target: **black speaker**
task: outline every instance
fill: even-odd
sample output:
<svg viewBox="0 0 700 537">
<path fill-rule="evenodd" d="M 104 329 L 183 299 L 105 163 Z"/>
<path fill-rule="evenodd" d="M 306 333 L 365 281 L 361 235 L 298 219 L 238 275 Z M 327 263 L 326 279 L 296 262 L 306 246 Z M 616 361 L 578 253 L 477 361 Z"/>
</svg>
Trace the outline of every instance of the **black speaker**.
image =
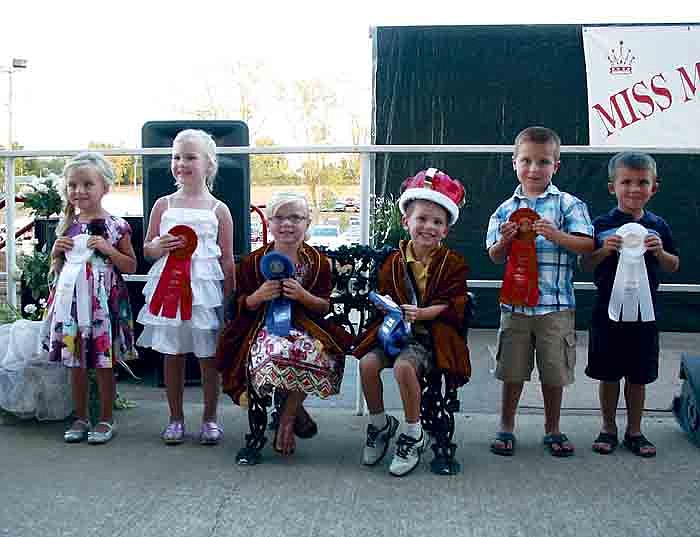
<svg viewBox="0 0 700 537">
<path fill-rule="evenodd" d="M 234 228 L 234 253 L 237 258 L 250 252 L 250 168 L 248 155 L 218 155 L 219 168 L 214 183 L 213 194 L 228 206 L 233 218 Z M 249 146 L 249 132 L 246 122 L 240 121 L 191 120 L 193 121 L 153 121 L 145 123 L 142 128 L 142 147 L 147 148 L 171 147 L 177 133 L 185 129 L 200 129 L 210 134 L 214 139 L 218 147 Z M 159 197 L 173 193 L 176 189 L 175 182 L 170 170 L 171 159 L 169 155 L 143 157 L 143 192 L 144 236 L 147 231 L 151 208 Z"/>
</svg>

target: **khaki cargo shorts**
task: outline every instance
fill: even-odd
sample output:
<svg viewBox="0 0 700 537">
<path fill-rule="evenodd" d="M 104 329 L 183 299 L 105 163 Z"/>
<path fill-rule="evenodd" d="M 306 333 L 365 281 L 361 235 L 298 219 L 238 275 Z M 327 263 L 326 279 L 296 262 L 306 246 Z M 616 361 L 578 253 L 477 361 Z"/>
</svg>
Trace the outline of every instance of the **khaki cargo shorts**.
<svg viewBox="0 0 700 537">
<path fill-rule="evenodd" d="M 541 384 L 556 386 L 563 386 L 573 383 L 576 358 L 575 310 L 571 309 L 542 315 L 529 316 L 517 313 L 501 312 L 496 355 L 496 366 L 495 377 L 503 381 L 515 383 L 529 381 L 536 361 Z"/>
</svg>

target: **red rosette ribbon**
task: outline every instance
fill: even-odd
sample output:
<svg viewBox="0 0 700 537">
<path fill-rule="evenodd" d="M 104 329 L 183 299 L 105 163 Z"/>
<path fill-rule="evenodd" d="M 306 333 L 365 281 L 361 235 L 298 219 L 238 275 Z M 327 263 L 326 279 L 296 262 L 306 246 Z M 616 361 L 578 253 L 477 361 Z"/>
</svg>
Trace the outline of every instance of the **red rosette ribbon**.
<svg viewBox="0 0 700 537">
<path fill-rule="evenodd" d="M 506 265 L 503 281 L 500 293 L 500 302 L 508 305 L 535 307 L 539 301 L 538 272 L 535 239 L 536 235 L 533 229 L 533 223 L 541 218 L 537 212 L 528 208 L 521 208 L 511 214 L 508 220 L 519 225 L 519 230 L 512 242 Z"/>
<path fill-rule="evenodd" d="M 181 320 L 190 320 L 192 316 L 193 295 L 191 285 L 191 258 L 197 246 L 198 240 L 195 231 L 190 227 L 183 225 L 178 225 L 168 230 L 169 234 L 183 238 L 185 242 L 184 246 L 170 252 L 149 305 L 149 311 L 154 315 L 170 318 L 175 318 L 179 307 Z"/>
</svg>

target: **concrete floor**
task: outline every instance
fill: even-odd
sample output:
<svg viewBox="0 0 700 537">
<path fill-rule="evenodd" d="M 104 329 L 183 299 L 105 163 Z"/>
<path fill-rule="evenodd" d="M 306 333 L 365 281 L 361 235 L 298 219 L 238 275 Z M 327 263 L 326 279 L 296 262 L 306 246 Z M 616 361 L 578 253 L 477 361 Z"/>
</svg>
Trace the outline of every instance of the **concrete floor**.
<svg viewBox="0 0 700 537">
<path fill-rule="evenodd" d="M 107 535 L 117 537 L 148 536 L 351 536 L 438 535 L 499 536 L 699 536 L 700 451 L 689 442 L 667 410 L 678 386 L 677 363 L 681 353 L 699 347 L 697 336 L 663 335 L 662 377 L 650 390 L 650 409 L 643 428 L 660 452 L 655 459 L 642 459 L 621 448 L 609 457 L 593 453 L 589 447 L 599 428 L 595 386 L 581 375 L 567 392 L 561 426 L 578 448 L 575 457 L 555 460 L 541 446 L 543 416 L 536 383 L 528 387 L 518 421 L 516 456 L 507 459 L 489 453 L 489 439 L 497 428 L 499 385 L 488 374 L 489 346 L 495 343 L 494 331 L 473 331 L 471 345 L 475 361 L 475 378 L 462 390 L 463 412 L 457 416 L 456 437 L 461 474 L 444 478 L 429 473 L 430 452 L 414 473 L 401 479 L 389 476 L 387 469 L 391 454 L 378 467 L 366 468 L 358 464 L 367 419 L 353 414 L 352 362 L 348 366 L 345 390 L 351 392 L 336 400 L 309 405 L 321 431 L 315 439 L 298 442 L 296 455 L 287 459 L 277 456 L 268 445 L 263 464 L 253 467 L 238 467 L 233 460 L 248 428 L 245 414 L 222 396 L 221 419 L 227 434 L 221 446 L 201 447 L 192 439 L 180 446 L 165 447 L 157 437 L 168 416 L 163 391 L 148 385 L 121 383 L 119 393 L 138 403 L 136 408 L 116 413 L 119 435 L 106 446 L 68 445 L 61 442 L 65 423 L 18 422 L 0 426 L 0 537 L 70 536 Z M 186 413 L 190 432 L 197 432 L 202 409 L 200 388 L 186 388 Z M 394 409 L 398 406 L 392 381 L 387 381 L 387 400 Z M 585 354 L 579 355 L 579 368 L 585 363 Z M 619 425 L 624 428 L 624 413 L 620 412 Z"/>
</svg>

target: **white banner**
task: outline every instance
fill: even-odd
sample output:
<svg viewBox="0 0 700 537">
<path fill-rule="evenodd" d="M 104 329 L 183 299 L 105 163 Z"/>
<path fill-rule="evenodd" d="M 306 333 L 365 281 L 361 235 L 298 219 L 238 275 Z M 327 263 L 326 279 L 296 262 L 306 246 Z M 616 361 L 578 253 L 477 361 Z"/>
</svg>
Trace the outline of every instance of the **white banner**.
<svg viewBox="0 0 700 537">
<path fill-rule="evenodd" d="M 587 76 L 590 145 L 689 147 L 700 147 L 700 26 L 688 25 L 666 26 L 633 26 L 583 27 L 583 38 Z"/>
</svg>

